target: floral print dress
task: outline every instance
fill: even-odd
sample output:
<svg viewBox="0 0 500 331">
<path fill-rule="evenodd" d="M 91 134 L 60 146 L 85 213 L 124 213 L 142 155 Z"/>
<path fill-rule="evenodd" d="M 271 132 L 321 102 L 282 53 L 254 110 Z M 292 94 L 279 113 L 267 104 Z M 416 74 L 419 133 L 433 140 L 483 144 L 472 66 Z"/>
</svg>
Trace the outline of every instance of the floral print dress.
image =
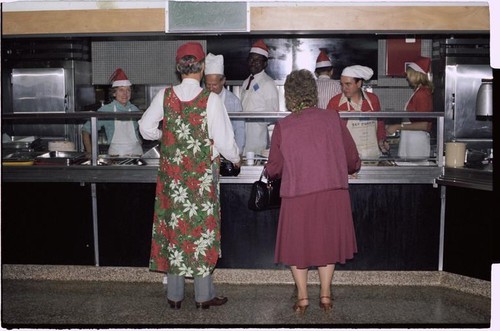
<svg viewBox="0 0 500 331">
<path fill-rule="evenodd" d="M 209 138 L 206 111 L 209 91 L 204 90 L 191 101 L 183 102 L 178 98 L 172 88 L 166 88 L 164 99 L 164 113 L 160 163 L 158 175 L 154 213 L 152 243 L 150 261 L 150 270 L 189 277 L 210 275 L 216 264 L 220 253 L 220 206 L 218 196 L 218 184 L 214 176 L 218 171 L 218 164 L 211 162 L 211 149 L 212 143 Z"/>
</svg>

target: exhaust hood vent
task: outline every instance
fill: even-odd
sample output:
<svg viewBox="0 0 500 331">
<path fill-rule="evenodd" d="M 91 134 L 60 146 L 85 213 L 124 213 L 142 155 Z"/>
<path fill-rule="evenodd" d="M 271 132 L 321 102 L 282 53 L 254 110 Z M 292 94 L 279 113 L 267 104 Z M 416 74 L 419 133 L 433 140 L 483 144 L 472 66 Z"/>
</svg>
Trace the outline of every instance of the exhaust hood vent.
<svg viewBox="0 0 500 331">
<path fill-rule="evenodd" d="M 13 40 L 5 39 L 2 42 L 2 57 L 4 62 L 37 61 L 64 61 L 69 60 L 86 61 L 90 61 L 90 42 L 86 39 L 75 39 L 61 38 L 59 39 L 17 39 Z"/>
</svg>

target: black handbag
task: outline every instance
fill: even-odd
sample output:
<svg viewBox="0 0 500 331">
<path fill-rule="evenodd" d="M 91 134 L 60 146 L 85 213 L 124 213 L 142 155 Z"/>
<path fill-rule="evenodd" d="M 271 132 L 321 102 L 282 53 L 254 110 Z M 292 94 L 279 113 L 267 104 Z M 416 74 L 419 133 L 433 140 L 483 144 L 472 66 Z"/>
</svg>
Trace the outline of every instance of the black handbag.
<svg viewBox="0 0 500 331">
<path fill-rule="evenodd" d="M 255 211 L 259 211 L 272 209 L 279 208 L 281 203 L 280 191 L 281 179 L 271 180 L 267 182 L 261 181 L 265 171 L 264 169 L 258 181 L 255 181 L 252 185 L 250 196 L 248 203 L 248 208 Z"/>
</svg>

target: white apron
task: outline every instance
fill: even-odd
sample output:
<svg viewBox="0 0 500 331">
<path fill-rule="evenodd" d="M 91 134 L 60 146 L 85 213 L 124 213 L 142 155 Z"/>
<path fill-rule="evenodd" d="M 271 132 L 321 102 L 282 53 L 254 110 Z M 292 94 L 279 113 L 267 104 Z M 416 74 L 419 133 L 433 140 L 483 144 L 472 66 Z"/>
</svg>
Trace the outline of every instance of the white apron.
<svg viewBox="0 0 500 331">
<path fill-rule="evenodd" d="M 430 155 L 430 135 L 427 131 L 404 130 L 400 130 L 400 138 L 398 152 L 398 157 L 406 159 L 427 159 Z M 417 88 L 404 106 L 406 111 L 409 102 L 413 96 L 418 90 L 420 88 Z"/>
<path fill-rule="evenodd" d="M 134 128 L 132 120 L 115 120 L 114 123 L 115 128 L 111 143 L 108 150 L 108 154 L 112 156 L 139 156 L 143 154 L 143 151 L 140 142 L 137 137 Z M 114 110 L 116 113 L 116 105 Z"/>
<path fill-rule="evenodd" d="M 379 149 L 377 135 L 377 120 L 369 119 L 349 119 L 347 122 L 347 127 L 352 136 L 358 150 L 359 155 L 362 160 L 373 159 L 378 159 L 381 153 Z M 361 104 L 357 105 L 353 104 L 351 109 L 351 103 L 347 100 L 348 111 L 361 111 Z M 366 98 L 371 110 L 373 111 L 373 108 L 368 98 Z"/>
<path fill-rule="evenodd" d="M 425 131 L 419 131 L 401 130 L 400 135 L 400 139 L 398 153 L 398 157 L 406 159 L 427 159 L 430 155 L 430 134 Z"/>
</svg>

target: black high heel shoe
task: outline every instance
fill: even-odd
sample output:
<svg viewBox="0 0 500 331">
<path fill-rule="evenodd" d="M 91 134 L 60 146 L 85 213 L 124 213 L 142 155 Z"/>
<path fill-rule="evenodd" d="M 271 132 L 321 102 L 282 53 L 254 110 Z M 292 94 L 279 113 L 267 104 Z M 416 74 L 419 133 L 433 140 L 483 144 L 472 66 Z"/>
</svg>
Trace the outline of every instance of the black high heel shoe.
<svg viewBox="0 0 500 331">
<path fill-rule="evenodd" d="M 169 299 L 167 299 L 167 301 L 171 309 L 173 309 L 177 310 L 181 308 L 182 299 L 181 301 L 173 301 Z"/>
<path fill-rule="evenodd" d="M 308 308 L 309 304 L 301 305 L 299 305 L 299 302 L 304 301 L 309 299 L 307 298 L 301 298 L 303 299 L 298 299 L 295 304 L 294 303 L 293 309 L 297 314 L 301 316 L 305 314 L 306 309 Z"/>
<path fill-rule="evenodd" d="M 326 312 L 330 311 L 333 307 L 332 300 L 330 296 L 321 296 L 320 299 L 319 304 L 320 308 L 324 310 Z M 323 299 L 328 299 L 329 301 L 330 302 L 325 302 L 327 303 L 320 301 Z"/>
</svg>

